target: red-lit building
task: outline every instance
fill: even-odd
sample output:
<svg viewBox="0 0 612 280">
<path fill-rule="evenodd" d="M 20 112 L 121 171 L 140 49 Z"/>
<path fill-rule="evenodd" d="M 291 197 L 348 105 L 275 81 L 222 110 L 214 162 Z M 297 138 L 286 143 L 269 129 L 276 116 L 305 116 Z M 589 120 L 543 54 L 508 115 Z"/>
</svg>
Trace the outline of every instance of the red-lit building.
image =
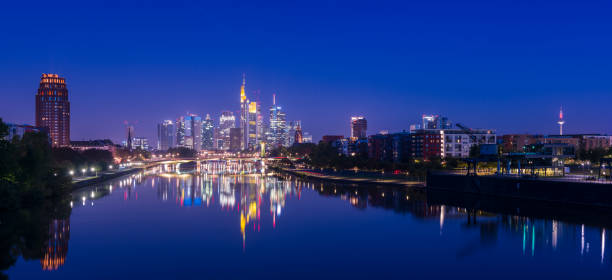
<svg viewBox="0 0 612 280">
<path fill-rule="evenodd" d="M 364 117 L 360 116 L 356 117 L 351 117 L 351 137 L 354 138 L 364 138 L 368 136 L 366 136 L 367 126 L 367 121 Z"/>
<path fill-rule="evenodd" d="M 442 136 L 439 130 L 415 130 L 411 135 L 411 149 L 412 157 L 419 158 L 425 158 L 425 159 L 438 157 L 442 157 Z"/>
<path fill-rule="evenodd" d="M 36 126 L 46 128 L 53 146 L 70 146 L 70 106 L 68 96 L 68 91 L 66 87 L 65 79 L 55 74 L 42 74 L 36 98 Z"/>
</svg>

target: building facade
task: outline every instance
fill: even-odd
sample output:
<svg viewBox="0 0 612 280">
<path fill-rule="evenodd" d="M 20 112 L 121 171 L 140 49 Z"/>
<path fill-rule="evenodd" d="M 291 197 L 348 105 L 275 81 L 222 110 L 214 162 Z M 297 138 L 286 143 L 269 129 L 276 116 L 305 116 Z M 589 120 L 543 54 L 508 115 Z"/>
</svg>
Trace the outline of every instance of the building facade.
<svg viewBox="0 0 612 280">
<path fill-rule="evenodd" d="M 442 143 L 441 144 L 441 157 L 445 158 L 447 157 L 462 158 L 466 158 L 470 156 L 470 151 L 472 147 L 481 144 L 496 144 L 497 142 L 495 131 L 491 130 L 471 130 L 469 134 L 463 130 L 455 129 L 440 130 Z"/>
<path fill-rule="evenodd" d="M 230 145 L 229 150 L 232 152 L 238 152 L 242 150 L 242 147 L 241 143 L 243 139 L 242 138 L 242 128 L 231 128 L 230 131 Z"/>
<path fill-rule="evenodd" d="M 210 150 L 214 149 L 214 124 L 212 119 L 211 119 L 209 114 L 207 114 L 205 120 L 202 121 L 202 149 L 206 150 Z"/>
<path fill-rule="evenodd" d="M 5 138 L 4 140 L 10 141 L 15 137 L 19 138 L 19 139 L 23 137 L 25 133 L 44 133 L 48 135 L 47 128 L 42 127 L 38 127 L 30 125 L 20 125 L 16 124 L 6 123 L 8 127 L 8 134 Z M 51 140 L 49 137 L 49 141 L 51 144 Z"/>
<path fill-rule="evenodd" d="M 284 112 L 282 111 L 282 107 L 275 104 L 275 101 L 273 105 L 270 109 L 270 119 L 269 130 L 267 140 L 269 148 L 274 148 L 286 145 L 287 137 L 287 127 L 286 116 Z"/>
<path fill-rule="evenodd" d="M 42 74 L 36 98 L 35 106 L 36 118 L 36 126 L 46 128 L 53 146 L 70 146 L 70 106 L 68 92 L 66 85 L 65 79 L 55 74 Z"/>
<path fill-rule="evenodd" d="M 132 150 L 139 150 L 148 151 L 149 149 L 148 139 L 144 137 L 134 137 L 132 140 Z"/>
<path fill-rule="evenodd" d="M 223 150 L 230 150 L 230 132 L 231 128 L 236 128 L 236 119 L 232 111 L 225 111 L 221 113 L 219 121 L 219 136 L 218 141 L 221 141 L 218 144 L 218 149 Z"/>
<path fill-rule="evenodd" d="M 164 120 L 163 122 L 157 125 L 157 150 L 165 151 L 174 146 L 174 139 L 175 133 L 174 128 L 174 124 L 172 120 Z"/>
<path fill-rule="evenodd" d="M 351 117 L 351 137 L 356 138 L 363 138 L 367 137 L 367 120 L 362 116 L 353 116 L 355 117 Z"/>
</svg>

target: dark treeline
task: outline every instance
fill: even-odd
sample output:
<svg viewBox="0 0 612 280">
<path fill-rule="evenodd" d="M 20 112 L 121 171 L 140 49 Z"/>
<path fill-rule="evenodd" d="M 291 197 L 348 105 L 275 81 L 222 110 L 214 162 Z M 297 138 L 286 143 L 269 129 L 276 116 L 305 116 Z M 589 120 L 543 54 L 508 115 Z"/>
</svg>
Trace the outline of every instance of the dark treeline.
<svg viewBox="0 0 612 280">
<path fill-rule="evenodd" d="M 367 147 L 360 147 L 354 156 L 346 156 L 338 152 L 338 149 L 327 143 L 322 142 L 317 145 L 312 143 L 296 144 L 287 148 L 283 147 L 275 149 L 271 152 L 271 156 L 276 157 L 283 156 L 304 157 L 296 162 L 302 163 L 314 168 L 336 169 L 341 170 L 352 169 L 356 168 L 364 170 L 381 170 L 391 172 L 398 171 L 406 173 L 412 176 L 424 176 L 428 170 L 447 168 L 457 168 L 460 164 L 459 160 L 450 158 L 443 161 L 439 158 L 432 158 L 425 160 L 418 160 L 411 158 L 396 162 L 392 161 L 383 161 L 367 157 Z M 288 161 L 284 164 L 291 164 Z"/>
<path fill-rule="evenodd" d="M 578 151 L 576 155 L 579 160 L 585 161 L 589 161 L 592 163 L 598 163 L 602 158 L 611 157 L 612 157 L 612 146 L 608 149 L 602 148 L 596 148 L 587 150 L 586 148 L 582 147 L 578 150 Z"/>
<path fill-rule="evenodd" d="M 47 135 L 43 133 L 27 132 L 21 137 L 16 137 L 10 141 L 5 139 L 8 135 L 8 127 L 0 120 L 0 209 L 8 209 L 37 203 L 50 198 L 56 199 L 68 195 L 70 190 L 70 180 L 65 169 L 60 167 L 54 160 L 52 150 Z"/>
<path fill-rule="evenodd" d="M 54 159 L 52 150 L 46 134 L 29 132 L 20 137 L 8 140 L 8 127 L 0 120 L 0 271 L 4 271 L 14 264 L 20 256 L 27 260 L 34 260 L 43 259 L 51 241 L 50 226 L 55 220 L 67 220 L 71 214 L 70 202 L 71 198 L 70 193 L 71 182 L 65 171 Z M 0 279 L 9 279 L 6 275 L 0 272 Z"/>
</svg>

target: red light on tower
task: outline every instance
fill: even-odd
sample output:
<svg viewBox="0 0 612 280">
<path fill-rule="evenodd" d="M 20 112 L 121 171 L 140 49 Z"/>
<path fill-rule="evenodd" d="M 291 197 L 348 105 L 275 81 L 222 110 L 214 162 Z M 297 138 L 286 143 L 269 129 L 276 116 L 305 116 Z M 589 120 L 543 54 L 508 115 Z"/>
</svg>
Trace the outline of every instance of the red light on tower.
<svg viewBox="0 0 612 280">
<path fill-rule="evenodd" d="M 559 121 L 557 123 L 559 124 L 560 130 L 560 135 L 563 135 L 563 124 L 564 126 L 563 114 L 562 107 L 560 108 L 559 117 Z"/>
</svg>

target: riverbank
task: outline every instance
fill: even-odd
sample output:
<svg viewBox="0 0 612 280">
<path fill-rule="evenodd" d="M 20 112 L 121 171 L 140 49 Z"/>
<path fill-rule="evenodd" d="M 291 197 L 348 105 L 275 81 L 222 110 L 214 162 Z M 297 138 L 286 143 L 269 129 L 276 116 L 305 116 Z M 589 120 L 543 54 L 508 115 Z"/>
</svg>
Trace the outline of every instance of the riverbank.
<svg viewBox="0 0 612 280">
<path fill-rule="evenodd" d="M 107 173 L 101 174 L 96 177 L 94 177 L 72 183 L 72 190 L 76 190 L 85 187 L 100 183 L 105 181 L 126 175 L 139 172 L 145 169 L 144 167 L 139 167 L 118 171 L 111 173 Z"/>
<path fill-rule="evenodd" d="M 308 169 L 294 169 L 275 167 L 270 167 L 271 170 L 282 172 L 303 178 L 314 179 L 333 182 L 355 184 L 385 185 L 418 188 L 425 188 L 425 184 L 424 182 L 408 178 L 403 178 L 397 177 L 395 178 L 382 176 L 377 178 L 362 176 L 359 172 L 355 172 L 354 175 L 342 174 L 326 174 Z"/>
<path fill-rule="evenodd" d="M 471 176 L 450 174 L 430 173 L 427 177 L 427 190 L 434 190 L 488 196 L 492 196 L 509 199 L 513 199 L 528 200 L 561 204 L 583 206 L 591 206 L 612 208 L 612 184 L 606 184 L 594 182 L 574 181 L 565 181 L 557 179 L 528 178 L 495 176 Z"/>
</svg>

